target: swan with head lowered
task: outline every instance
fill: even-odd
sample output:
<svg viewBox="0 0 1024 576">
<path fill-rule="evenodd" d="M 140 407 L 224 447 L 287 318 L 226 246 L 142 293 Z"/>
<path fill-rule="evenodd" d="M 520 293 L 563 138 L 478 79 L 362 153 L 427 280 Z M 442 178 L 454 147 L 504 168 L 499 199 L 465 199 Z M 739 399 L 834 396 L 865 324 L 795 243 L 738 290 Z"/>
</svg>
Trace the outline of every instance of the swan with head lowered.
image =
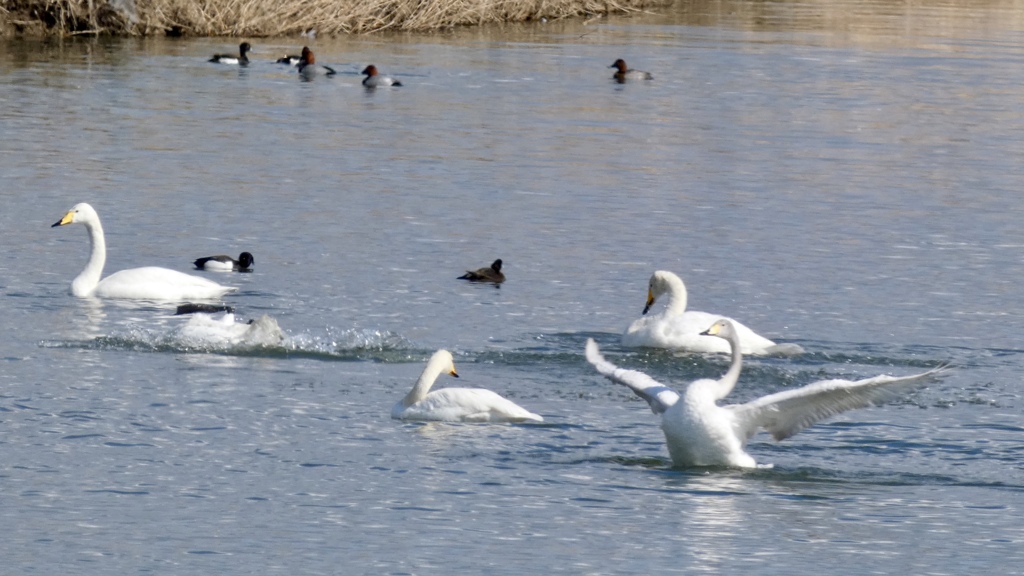
<svg viewBox="0 0 1024 576">
<path fill-rule="evenodd" d="M 232 312 L 227 312 L 219 317 L 206 313 L 194 313 L 187 322 L 176 330 L 177 339 L 183 344 L 192 347 L 270 347 L 281 346 L 286 337 L 275 319 L 267 315 L 246 321 L 238 322 Z"/>
<path fill-rule="evenodd" d="M 492 391 L 484 389 L 456 388 L 449 388 L 430 390 L 436 379 L 443 373 L 458 377 L 451 352 L 442 349 L 434 353 L 411 391 L 393 407 L 392 418 L 406 420 L 456 422 L 508 422 L 543 421 L 542 417 L 526 410 Z"/>
<path fill-rule="evenodd" d="M 159 267 L 146 267 L 122 270 L 100 280 L 106 258 L 105 237 L 99 217 L 91 205 L 81 202 L 67 212 L 52 228 L 76 223 L 85 225 L 91 242 L 91 253 L 86 268 L 72 281 L 72 294 L 77 297 L 96 297 L 161 301 L 174 301 L 216 299 L 235 288 L 221 285 L 206 279 Z"/>
<path fill-rule="evenodd" d="M 644 317 L 633 322 L 621 337 L 621 343 L 625 346 L 676 349 L 690 352 L 713 353 L 729 353 L 729 345 L 720 339 L 702 337 L 701 332 L 717 320 L 725 318 L 732 322 L 738 335 L 740 351 L 744 354 L 799 354 L 804 350 L 797 344 L 778 344 L 758 334 L 738 321 L 716 314 L 687 310 L 687 292 L 684 282 L 675 274 L 668 271 L 657 271 L 650 277 L 647 301 L 643 311 Z M 663 311 L 649 316 L 645 316 L 659 297 L 667 294 L 667 306 Z"/>
<path fill-rule="evenodd" d="M 721 318 L 702 334 L 724 339 L 732 349 L 731 366 L 720 380 L 702 379 L 690 383 L 681 394 L 638 371 L 619 368 L 604 359 L 592 338 L 586 343 L 586 359 L 603 375 L 614 382 L 624 385 L 648 402 L 653 412 L 661 416 L 661 425 L 673 463 L 677 466 L 720 466 L 752 468 L 757 466 L 754 458 L 745 451 L 747 441 L 760 429 L 766 429 L 778 442 L 823 419 L 848 410 L 881 404 L 923 384 L 948 369 L 944 366 L 927 372 L 901 377 L 883 375 L 855 381 L 837 379 L 818 381 L 800 388 L 781 391 L 741 404 L 719 406 L 718 402 L 728 396 L 738 381 L 742 365 L 738 335 L 733 322 Z"/>
</svg>

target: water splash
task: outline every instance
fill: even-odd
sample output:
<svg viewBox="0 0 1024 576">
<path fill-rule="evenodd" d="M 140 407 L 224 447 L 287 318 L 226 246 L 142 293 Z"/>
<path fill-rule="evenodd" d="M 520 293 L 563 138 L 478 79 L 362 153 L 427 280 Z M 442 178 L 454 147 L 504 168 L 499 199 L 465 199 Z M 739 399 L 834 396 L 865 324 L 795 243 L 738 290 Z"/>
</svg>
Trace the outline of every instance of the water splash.
<svg viewBox="0 0 1024 576">
<path fill-rule="evenodd" d="M 281 329 L 275 318 L 265 315 L 247 322 L 238 322 L 231 313 L 219 317 L 197 313 L 182 325 L 153 327 L 134 324 L 109 334 L 86 340 L 49 340 L 39 343 L 44 347 L 167 353 L 204 353 L 266 357 L 300 356 L 340 360 L 408 361 L 410 352 L 414 350 L 410 342 L 401 335 L 385 330 L 327 328 L 325 334 L 303 333 L 292 335 Z"/>
</svg>

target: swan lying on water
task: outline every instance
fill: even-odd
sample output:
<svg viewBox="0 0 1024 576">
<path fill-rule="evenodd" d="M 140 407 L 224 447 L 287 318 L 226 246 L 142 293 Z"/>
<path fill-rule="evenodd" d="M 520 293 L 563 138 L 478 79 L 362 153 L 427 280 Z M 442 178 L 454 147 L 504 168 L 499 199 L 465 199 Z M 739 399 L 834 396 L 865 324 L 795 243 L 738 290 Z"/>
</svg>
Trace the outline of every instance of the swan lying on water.
<svg viewBox="0 0 1024 576">
<path fill-rule="evenodd" d="M 159 267 L 146 267 L 122 270 L 100 280 L 106 258 L 105 239 L 103 229 L 96 211 L 88 203 L 80 203 L 67 212 L 63 218 L 50 227 L 56 227 L 76 223 L 84 224 L 90 236 L 91 252 L 86 268 L 72 281 L 72 294 L 77 297 L 96 296 L 106 298 L 171 301 L 215 299 L 236 288 L 221 285 L 206 279 Z"/>
<path fill-rule="evenodd" d="M 758 334 L 738 321 L 716 314 L 687 310 L 687 292 L 684 282 L 675 274 L 668 271 L 656 271 L 650 278 L 647 302 L 642 314 L 646 315 L 658 297 L 668 294 L 667 305 L 662 312 L 638 319 L 631 324 L 621 338 L 622 345 L 630 347 L 647 347 L 685 350 L 691 352 L 714 353 L 729 353 L 729 345 L 722 340 L 701 336 L 702 331 L 719 319 L 728 319 L 733 323 L 739 339 L 739 348 L 743 354 L 799 354 L 804 350 L 796 344 L 778 344 Z"/>
<path fill-rule="evenodd" d="M 186 344 L 193 346 L 280 346 L 286 337 L 275 319 L 267 315 L 245 322 L 237 322 L 234 313 L 228 312 L 219 318 L 207 313 L 194 313 L 185 324 L 177 330 L 177 337 Z"/>
<path fill-rule="evenodd" d="M 761 428 L 767 430 L 778 442 L 827 417 L 849 410 L 884 403 L 944 372 L 947 368 L 943 367 L 905 377 L 880 376 L 854 381 L 836 379 L 816 382 L 800 388 L 781 391 L 743 404 L 720 406 L 716 402 L 723 399 L 734 389 L 741 371 L 742 361 L 737 332 L 733 323 L 721 318 L 702 334 L 722 338 L 730 345 L 732 357 L 730 368 L 720 380 L 702 379 L 690 383 L 681 394 L 638 371 L 622 369 L 603 359 L 593 338 L 586 343 L 586 359 L 603 375 L 614 382 L 624 385 L 648 402 L 653 412 L 661 416 L 661 424 L 673 463 L 678 466 L 723 466 L 754 468 L 757 462 L 745 450 L 746 442 Z"/>
<path fill-rule="evenodd" d="M 392 411 L 392 418 L 407 420 L 459 422 L 506 422 L 543 421 L 542 417 L 527 410 L 487 389 L 449 388 L 430 391 L 437 377 L 444 373 L 457 377 L 452 356 L 449 351 L 441 349 L 434 353 L 411 391 L 395 405 Z"/>
</svg>

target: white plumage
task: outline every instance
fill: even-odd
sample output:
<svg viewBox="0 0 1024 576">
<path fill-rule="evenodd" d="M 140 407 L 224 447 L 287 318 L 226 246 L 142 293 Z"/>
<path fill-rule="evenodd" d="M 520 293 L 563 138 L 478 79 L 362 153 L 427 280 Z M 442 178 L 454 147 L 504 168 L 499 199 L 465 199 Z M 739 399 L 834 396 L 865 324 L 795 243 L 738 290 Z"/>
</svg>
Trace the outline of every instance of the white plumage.
<svg viewBox="0 0 1024 576">
<path fill-rule="evenodd" d="M 91 253 L 86 268 L 72 281 L 72 294 L 77 297 L 95 296 L 105 298 L 131 299 L 161 301 L 178 301 L 215 299 L 236 288 L 221 285 L 206 279 L 161 267 L 145 267 L 122 270 L 100 280 L 106 258 L 105 237 L 99 217 L 95 210 L 87 203 L 79 203 L 52 227 L 78 223 L 85 225 L 90 237 Z"/>
<path fill-rule="evenodd" d="M 749 468 L 757 466 L 754 458 L 745 451 L 747 441 L 760 429 L 765 429 L 777 440 L 782 440 L 827 417 L 852 409 L 878 405 L 896 398 L 944 372 L 946 367 L 904 377 L 880 376 L 854 381 L 836 379 L 816 382 L 803 387 L 771 394 L 743 404 L 720 406 L 716 403 L 731 392 L 738 380 L 743 364 L 735 327 L 728 319 L 719 319 L 701 337 L 718 336 L 730 345 L 732 357 L 730 368 L 720 380 L 702 379 L 690 383 L 681 394 L 640 372 L 619 368 L 602 357 L 596 343 L 590 338 L 586 345 L 586 357 L 598 372 L 615 382 L 626 386 L 649 403 L 653 413 L 661 415 L 661 425 L 672 460 L 676 466 L 727 466 Z"/>
<path fill-rule="evenodd" d="M 211 346 L 215 347 L 228 346 L 280 346 L 286 337 L 275 319 L 267 315 L 245 322 L 237 322 L 234 313 L 227 313 L 219 317 L 203 313 L 196 313 L 178 330 L 177 335 L 185 344 L 192 346 Z"/>
<path fill-rule="evenodd" d="M 659 296 L 667 294 L 667 306 L 659 313 L 637 319 L 630 325 L 622 336 L 621 341 L 624 346 L 663 348 L 708 353 L 729 353 L 729 345 L 722 340 L 701 336 L 701 332 L 717 320 L 725 318 L 732 322 L 739 337 L 740 349 L 743 354 L 800 354 L 804 350 L 796 344 L 778 344 L 758 334 L 738 321 L 716 314 L 687 310 L 687 292 L 684 282 L 675 274 L 668 271 L 657 271 L 650 278 L 647 302 L 642 314 L 646 315 Z"/>
<path fill-rule="evenodd" d="M 438 350 L 433 355 L 411 391 L 395 405 L 392 411 L 392 418 L 407 420 L 459 422 L 506 422 L 543 421 L 542 417 L 527 410 L 487 389 L 449 388 L 429 391 L 439 375 L 446 373 L 457 378 L 452 355 L 446 350 Z"/>
</svg>

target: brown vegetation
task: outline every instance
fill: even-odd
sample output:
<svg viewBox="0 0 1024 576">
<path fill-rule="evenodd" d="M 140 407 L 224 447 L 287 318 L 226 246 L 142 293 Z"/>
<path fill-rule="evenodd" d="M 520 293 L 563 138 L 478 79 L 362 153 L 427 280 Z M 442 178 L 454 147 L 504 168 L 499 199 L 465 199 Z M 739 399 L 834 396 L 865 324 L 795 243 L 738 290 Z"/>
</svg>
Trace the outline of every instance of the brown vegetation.
<svg viewBox="0 0 1024 576">
<path fill-rule="evenodd" d="M 321 34 L 331 35 L 389 30 L 416 31 L 436 30 L 453 26 L 501 22 L 511 22 L 636 11 L 648 5 L 666 4 L 666 0 L 6 0 L 0 7 L 0 21 L 6 34 L 60 35 L 89 34 L 140 35 L 165 34 L 207 36 L 236 36 L 257 37 L 291 35 L 314 29 Z"/>
</svg>

